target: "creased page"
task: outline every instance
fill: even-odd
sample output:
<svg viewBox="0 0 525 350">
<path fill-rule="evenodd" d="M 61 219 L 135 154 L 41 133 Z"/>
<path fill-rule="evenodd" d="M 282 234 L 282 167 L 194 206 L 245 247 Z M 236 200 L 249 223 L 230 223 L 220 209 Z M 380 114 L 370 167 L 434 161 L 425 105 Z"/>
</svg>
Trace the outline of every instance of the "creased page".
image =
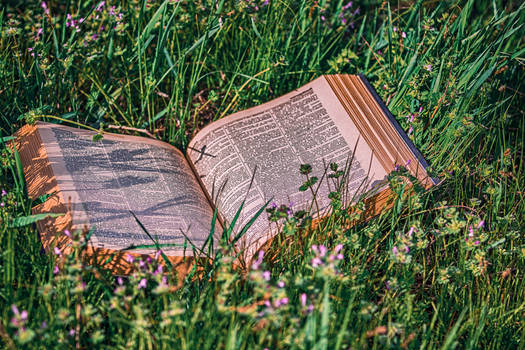
<svg viewBox="0 0 525 350">
<path fill-rule="evenodd" d="M 236 229 L 242 228 L 269 199 L 277 205 L 283 204 L 290 205 L 293 210 L 310 209 L 323 215 L 329 205 L 328 193 L 335 188 L 324 175 L 330 162 L 336 162 L 341 170 L 352 160 L 346 191 L 350 200 L 357 191 L 364 192 L 382 181 L 387 173 L 377 160 L 324 78 L 321 77 L 303 87 L 263 105 L 237 113 L 213 123 L 199 132 L 189 145 L 188 155 L 206 188 L 226 222 L 231 222 L 244 199 L 245 205 Z M 272 235 L 266 213 L 262 213 L 244 237 L 242 248 L 247 249 L 247 256 L 255 251 Z M 299 172 L 301 164 L 312 165 L 312 171 L 308 176 L 323 179 L 312 187 L 317 191 L 315 206 L 311 206 L 313 197 L 310 190 L 304 191 L 298 190 L 307 178 Z"/>
<path fill-rule="evenodd" d="M 74 228 L 95 228 L 91 238 L 96 247 L 108 249 L 120 250 L 133 246 L 143 247 L 134 251 L 138 253 L 148 253 L 154 251 L 154 243 L 137 222 L 131 213 L 135 215 L 152 237 L 160 244 L 167 255 L 192 255 L 191 246 L 186 242 L 187 248 L 184 248 L 186 236 L 193 243 L 200 248 L 207 238 L 210 231 L 213 213 L 211 206 L 194 175 L 183 154 L 171 146 L 162 142 L 139 137 L 105 134 L 103 140 L 95 142 L 91 140 L 93 133 L 73 128 L 45 123 L 38 123 L 37 127 L 45 147 L 60 190 L 64 199 L 71 207 Z M 218 226 L 215 232 L 220 232 Z"/>
</svg>

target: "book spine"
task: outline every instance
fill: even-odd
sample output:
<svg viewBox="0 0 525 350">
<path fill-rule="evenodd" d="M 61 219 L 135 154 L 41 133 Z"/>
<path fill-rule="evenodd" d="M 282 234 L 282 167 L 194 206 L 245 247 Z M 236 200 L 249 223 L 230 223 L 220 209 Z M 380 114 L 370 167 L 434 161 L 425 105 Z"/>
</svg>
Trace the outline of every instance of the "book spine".
<svg viewBox="0 0 525 350">
<path fill-rule="evenodd" d="M 376 101 L 379 106 L 383 112 L 387 117 L 398 133 L 399 135 L 426 171 L 429 166 L 428 163 L 413 143 L 397 121 L 388 109 L 373 87 L 371 85 L 364 75 L 359 74 L 359 79 L 360 78 Z M 431 181 L 436 185 L 440 182 L 439 178 L 435 177 L 430 177 Z"/>
</svg>

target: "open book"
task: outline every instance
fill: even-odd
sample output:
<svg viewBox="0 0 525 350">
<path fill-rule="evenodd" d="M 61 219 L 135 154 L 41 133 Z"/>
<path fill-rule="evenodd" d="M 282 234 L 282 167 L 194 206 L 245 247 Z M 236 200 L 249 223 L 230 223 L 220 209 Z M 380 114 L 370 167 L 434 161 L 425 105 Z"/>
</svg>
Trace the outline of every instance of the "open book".
<svg viewBox="0 0 525 350">
<path fill-rule="evenodd" d="M 44 248 L 48 250 L 57 245 L 66 250 L 70 239 L 61 233 L 66 229 L 92 229 L 89 250 L 91 259 L 107 263 L 109 268 L 120 273 L 128 272 L 125 254 L 151 254 L 155 251 L 153 238 L 172 262 L 181 265 L 192 252 L 192 245 L 201 248 L 213 230 L 215 241 L 234 219 L 240 206 L 244 205 L 235 227 L 243 228 L 269 200 L 279 204 L 293 203 L 294 210 L 305 209 L 312 201 L 312 191 L 299 191 L 306 178 L 299 171 L 301 164 L 311 164 L 311 175 L 321 179 L 314 186 L 317 193 L 316 204 L 321 213 L 329 207 L 328 193 L 333 189 L 326 175 L 328 164 L 336 162 L 341 170 L 350 164 L 349 175 L 345 190 L 349 199 L 364 194 L 367 198 L 368 210 L 376 214 L 384 205 L 389 192 L 384 179 L 398 165 L 403 165 L 427 188 L 437 183 L 426 172 L 427 164 L 363 76 L 345 75 L 330 75 L 321 77 L 281 97 L 256 107 L 230 115 L 205 127 L 191 140 L 185 155 L 169 144 L 149 138 L 105 133 L 102 140 L 93 141 L 93 132 L 60 125 L 40 122 L 25 126 L 17 132 L 16 143 L 23 164 L 29 196 L 35 199 L 48 194 L 47 200 L 33 209 L 34 213 L 65 213 L 65 215 L 39 221 L 38 226 Z M 249 260 L 275 233 L 270 227 L 267 215 L 263 210 L 236 245 Z"/>
</svg>

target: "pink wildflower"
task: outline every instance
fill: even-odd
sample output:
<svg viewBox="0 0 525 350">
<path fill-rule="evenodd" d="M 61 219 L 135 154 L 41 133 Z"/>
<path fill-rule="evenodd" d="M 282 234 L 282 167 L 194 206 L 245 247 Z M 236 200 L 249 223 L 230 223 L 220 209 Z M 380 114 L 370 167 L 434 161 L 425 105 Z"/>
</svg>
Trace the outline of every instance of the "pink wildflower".
<svg viewBox="0 0 525 350">
<path fill-rule="evenodd" d="M 104 6 L 105 5 L 105 1 L 101 1 L 97 6 L 95 10 L 98 12 L 102 11 L 102 9 Z"/>
<path fill-rule="evenodd" d="M 42 9 L 43 9 L 45 14 L 47 15 L 49 14 L 49 10 L 47 6 L 46 2 L 42 1 L 41 4 Z"/>
<path fill-rule="evenodd" d="M 264 251 L 260 250 L 262 251 L 259 251 L 257 260 L 252 264 L 252 268 L 253 270 L 257 270 L 262 263 L 264 255 Z"/>
<path fill-rule="evenodd" d="M 322 246 L 319 246 L 320 254 L 321 257 L 324 257 L 326 255 L 327 249 L 324 245 L 320 245 Z"/>
<path fill-rule="evenodd" d="M 311 261 L 312 267 L 314 267 L 315 268 L 323 264 L 322 260 L 318 257 L 316 257 Z"/>
<path fill-rule="evenodd" d="M 398 252 L 398 250 L 396 246 L 395 245 L 392 249 L 392 254 L 393 252 L 394 256 L 397 256 Z"/>
<path fill-rule="evenodd" d="M 271 275 L 270 271 L 264 271 L 262 275 L 264 280 L 269 281 L 271 277 Z"/>
<path fill-rule="evenodd" d="M 304 293 L 303 292 L 300 296 L 300 302 L 303 307 L 307 306 L 306 305 L 307 299 L 307 295 Z"/>
</svg>

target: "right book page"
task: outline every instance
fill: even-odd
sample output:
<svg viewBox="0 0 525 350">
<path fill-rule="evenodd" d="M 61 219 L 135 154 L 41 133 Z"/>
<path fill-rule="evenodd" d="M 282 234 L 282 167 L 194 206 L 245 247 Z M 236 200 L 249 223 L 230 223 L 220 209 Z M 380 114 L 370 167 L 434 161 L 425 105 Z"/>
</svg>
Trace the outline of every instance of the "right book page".
<svg viewBox="0 0 525 350">
<path fill-rule="evenodd" d="M 308 210 L 321 216 L 326 214 L 330 202 L 328 192 L 336 190 L 336 181 L 328 176 L 330 163 L 337 163 L 340 170 L 346 169 L 349 176 L 344 190 L 349 200 L 384 185 L 386 176 L 393 168 L 389 163 L 384 163 L 375 149 L 381 149 L 387 145 L 370 145 L 370 138 L 364 136 L 334 90 L 325 75 L 302 87 L 267 103 L 229 116 L 213 123 L 200 131 L 190 143 L 187 156 L 226 223 L 232 222 L 243 200 L 244 206 L 236 225 L 237 229 L 242 228 L 267 201 L 290 206 L 293 211 Z M 245 256 L 250 256 L 273 235 L 265 211 L 254 223 L 243 238 L 240 248 L 245 250 Z M 307 177 L 319 179 L 311 188 L 301 192 L 300 187 L 307 181 Z M 299 172 L 301 164 L 309 164 L 313 169 L 307 176 Z"/>
</svg>

